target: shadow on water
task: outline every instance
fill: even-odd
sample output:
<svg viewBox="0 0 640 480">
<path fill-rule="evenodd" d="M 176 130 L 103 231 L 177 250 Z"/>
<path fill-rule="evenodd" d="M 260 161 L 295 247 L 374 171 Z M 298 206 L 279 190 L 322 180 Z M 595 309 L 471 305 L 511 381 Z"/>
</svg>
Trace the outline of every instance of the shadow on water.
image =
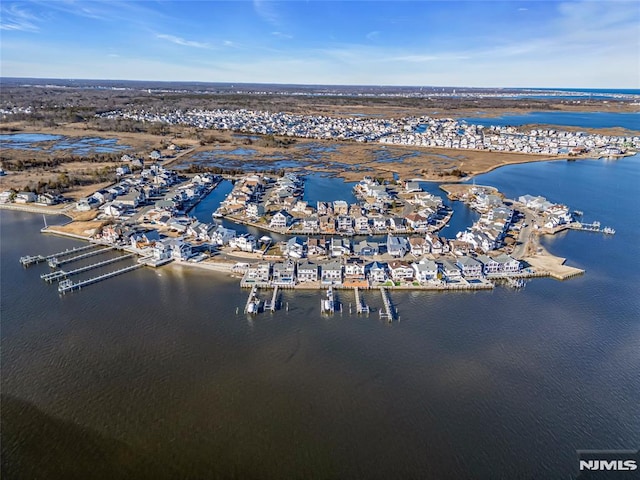
<svg viewBox="0 0 640 480">
<path fill-rule="evenodd" d="M 124 443 L 69 421 L 59 419 L 47 414 L 30 403 L 9 395 L 4 394 L 0 396 L 2 405 L 1 425 L 2 455 L 2 476 L 5 480 L 22 478 L 65 479 L 161 479 L 178 478 L 178 473 L 168 459 L 154 459 L 148 453 L 135 449 Z"/>
</svg>

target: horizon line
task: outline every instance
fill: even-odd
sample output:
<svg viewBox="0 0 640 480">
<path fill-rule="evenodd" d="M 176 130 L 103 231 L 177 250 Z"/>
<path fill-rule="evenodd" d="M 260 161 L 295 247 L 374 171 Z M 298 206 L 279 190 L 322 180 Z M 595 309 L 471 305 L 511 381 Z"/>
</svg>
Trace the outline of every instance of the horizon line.
<svg viewBox="0 0 640 480">
<path fill-rule="evenodd" d="M 571 86 L 563 87 L 559 86 L 555 87 L 539 87 L 529 86 L 525 87 L 509 86 L 489 86 L 437 85 L 373 84 L 337 84 L 298 83 L 254 82 L 240 81 L 236 82 L 224 81 L 178 80 L 129 79 L 87 78 L 38 77 L 20 77 L 0 76 L 0 83 L 6 80 L 41 80 L 61 81 L 122 82 L 179 84 L 228 85 L 253 85 L 301 87 L 352 87 L 375 88 L 438 88 L 488 90 L 565 90 L 569 89 L 576 90 L 595 90 L 640 91 L 640 87 L 636 88 L 620 87 L 591 87 Z"/>
</svg>

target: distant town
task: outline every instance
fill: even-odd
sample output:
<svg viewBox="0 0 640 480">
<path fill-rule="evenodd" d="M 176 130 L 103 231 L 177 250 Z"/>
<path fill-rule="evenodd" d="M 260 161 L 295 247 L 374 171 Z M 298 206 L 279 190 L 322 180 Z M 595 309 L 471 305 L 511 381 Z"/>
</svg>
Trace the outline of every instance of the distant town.
<svg viewBox="0 0 640 480">
<path fill-rule="evenodd" d="M 426 116 L 395 119 L 381 118 L 335 117 L 315 115 L 297 115 L 281 112 L 242 110 L 197 110 L 157 112 L 140 109 L 107 111 L 97 116 L 103 118 L 165 123 L 172 125 L 185 125 L 205 129 L 231 130 L 245 133 L 329 140 L 349 140 L 357 142 L 376 142 L 389 145 L 535 154 L 547 156 L 593 154 L 600 156 L 619 156 L 640 148 L 640 136 L 618 136 L 579 132 L 564 131 L 546 128 L 525 130 L 509 126 L 494 126 L 486 127 L 448 118 L 437 118 Z"/>
</svg>

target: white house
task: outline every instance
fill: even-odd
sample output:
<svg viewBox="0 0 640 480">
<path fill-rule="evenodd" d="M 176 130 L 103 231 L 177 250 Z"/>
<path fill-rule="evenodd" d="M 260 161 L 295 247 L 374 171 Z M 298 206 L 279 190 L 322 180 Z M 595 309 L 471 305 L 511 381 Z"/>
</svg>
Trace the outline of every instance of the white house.
<svg viewBox="0 0 640 480">
<path fill-rule="evenodd" d="M 299 263 L 297 269 L 297 278 L 300 283 L 310 282 L 314 282 L 318 280 L 318 265 L 308 262 Z"/>
<path fill-rule="evenodd" d="M 439 271 L 438 265 L 432 260 L 425 259 L 417 263 L 413 263 L 412 266 L 414 270 L 416 280 L 422 283 L 432 280 L 437 279 L 438 269 Z"/>
<path fill-rule="evenodd" d="M 288 227 L 291 223 L 292 216 L 288 212 L 281 210 L 275 214 L 274 214 L 270 222 L 270 228 L 276 228 L 283 229 Z"/>
<path fill-rule="evenodd" d="M 323 284 L 342 284 L 342 265 L 338 262 L 329 262 L 320 265 L 321 271 L 321 280 Z"/>
</svg>

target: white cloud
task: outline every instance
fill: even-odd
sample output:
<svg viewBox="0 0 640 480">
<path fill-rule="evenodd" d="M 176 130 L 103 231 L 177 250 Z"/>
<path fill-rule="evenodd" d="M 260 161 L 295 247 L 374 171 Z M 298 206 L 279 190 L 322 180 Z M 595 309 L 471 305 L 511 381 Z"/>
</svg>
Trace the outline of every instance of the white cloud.
<svg viewBox="0 0 640 480">
<path fill-rule="evenodd" d="M 366 39 L 369 40 L 373 40 L 378 38 L 380 34 L 380 32 L 378 31 L 372 31 L 366 34 Z"/>
<path fill-rule="evenodd" d="M 278 31 L 273 31 L 275 32 L 271 32 L 271 35 L 281 39 L 292 39 L 293 37 L 292 35 L 288 34 Z"/>
<path fill-rule="evenodd" d="M 178 45 L 183 46 L 206 49 L 211 48 L 209 44 L 191 40 L 187 40 L 183 38 L 177 36 L 166 34 L 157 34 L 156 37 L 160 39 L 166 40 L 173 43 Z"/>
<path fill-rule="evenodd" d="M 2 4 L 0 8 L 0 30 L 35 32 L 39 31 L 39 26 L 37 25 L 41 20 L 33 14 L 27 10 L 22 8 L 15 4 L 8 5 Z"/>
<path fill-rule="evenodd" d="M 254 10 L 258 16 L 268 23 L 272 24 L 277 26 L 281 24 L 281 19 L 279 14 L 276 10 L 274 3 L 267 0 L 254 0 L 253 3 Z"/>
</svg>

